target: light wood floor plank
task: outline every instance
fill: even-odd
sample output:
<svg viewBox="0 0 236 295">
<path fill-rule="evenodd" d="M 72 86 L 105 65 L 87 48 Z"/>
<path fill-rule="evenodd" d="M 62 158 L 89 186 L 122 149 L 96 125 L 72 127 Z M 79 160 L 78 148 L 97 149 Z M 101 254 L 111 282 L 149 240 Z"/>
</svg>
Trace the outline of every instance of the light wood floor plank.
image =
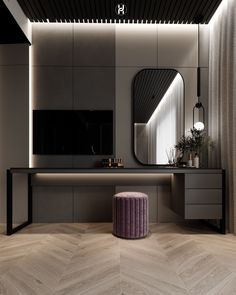
<svg viewBox="0 0 236 295">
<path fill-rule="evenodd" d="M 87 223 L 85 224 L 34 224 L 11 236 L 0 235 L 0 295 L 153 295 L 232 295 L 236 294 L 236 237 L 232 235 L 221 235 L 214 232 L 197 224 L 150 224 L 151 233 L 147 238 L 139 240 L 130 240 L 120 239 L 112 235 L 112 224 L 100 223 Z"/>
</svg>

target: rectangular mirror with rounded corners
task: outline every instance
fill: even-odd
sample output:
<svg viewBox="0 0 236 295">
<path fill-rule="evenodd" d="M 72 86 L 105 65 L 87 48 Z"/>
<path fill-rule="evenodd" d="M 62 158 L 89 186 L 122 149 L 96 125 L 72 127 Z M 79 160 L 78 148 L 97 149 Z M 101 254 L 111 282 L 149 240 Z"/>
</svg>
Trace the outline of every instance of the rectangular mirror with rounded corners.
<svg viewBox="0 0 236 295">
<path fill-rule="evenodd" d="M 184 116 L 185 112 L 184 99 L 184 82 L 180 73 L 173 69 L 144 69 L 137 73 L 133 81 L 133 144 L 135 156 L 139 163 L 146 165 L 169 165 L 173 163 L 175 156 L 175 146 L 180 138 L 184 133 Z"/>
</svg>

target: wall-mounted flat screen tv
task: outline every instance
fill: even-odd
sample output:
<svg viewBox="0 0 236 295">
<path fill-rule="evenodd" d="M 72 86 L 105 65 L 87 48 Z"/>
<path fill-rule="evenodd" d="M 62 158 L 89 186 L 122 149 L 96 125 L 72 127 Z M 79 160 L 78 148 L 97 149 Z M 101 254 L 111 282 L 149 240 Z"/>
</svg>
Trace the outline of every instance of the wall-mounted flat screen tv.
<svg viewBox="0 0 236 295">
<path fill-rule="evenodd" d="M 33 110 L 33 154 L 44 155 L 113 155 L 113 110 Z"/>
</svg>

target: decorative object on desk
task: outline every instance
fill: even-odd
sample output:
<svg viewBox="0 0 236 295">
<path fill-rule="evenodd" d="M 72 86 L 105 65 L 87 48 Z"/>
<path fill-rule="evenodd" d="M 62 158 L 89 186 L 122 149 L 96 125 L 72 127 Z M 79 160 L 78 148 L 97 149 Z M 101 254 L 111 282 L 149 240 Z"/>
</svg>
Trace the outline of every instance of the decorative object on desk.
<svg viewBox="0 0 236 295">
<path fill-rule="evenodd" d="M 202 155 L 210 150 L 215 146 L 209 136 L 207 136 L 206 132 L 203 130 L 197 130 L 197 129 L 193 127 L 190 131 L 190 135 L 186 136 L 185 135 L 181 137 L 179 141 L 175 147 L 178 150 L 184 155 L 186 153 L 190 153 L 190 155 L 193 151 L 198 157 L 198 169 L 200 165 L 199 157 L 200 159 L 200 155 Z"/>
<path fill-rule="evenodd" d="M 124 168 L 124 166 L 123 162 L 121 158 L 110 158 L 106 159 L 103 159 L 101 165 L 102 163 L 102 167 L 107 168 Z"/>
<path fill-rule="evenodd" d="M 171 147 L 166 149 L 166 153 L 168 160 L 168 164 L 170 165 L 174 165 L 175 163 L 175 152 L 176 152 L 175 148 Z"/>
<path fill-rule="evenodd" d="M 197 153 L 196 152 L 193 160 L 193 165 L 195 168 L 199 168 L 199 157 Z"/>
<path fill-rule="evenodd" d="M 192 153 L 189 153 L 188 158 L 188 167 L 192 167 L 193 165 L 192 157 Z"/>
</svg>

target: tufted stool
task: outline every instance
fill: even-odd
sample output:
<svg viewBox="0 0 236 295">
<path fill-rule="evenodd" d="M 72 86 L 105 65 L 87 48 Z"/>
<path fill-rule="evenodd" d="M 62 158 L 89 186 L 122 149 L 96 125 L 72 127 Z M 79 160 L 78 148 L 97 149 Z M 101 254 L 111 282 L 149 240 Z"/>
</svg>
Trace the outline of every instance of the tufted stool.
<svg viewBox="0 0 236 295">
<path fill-rule="evenodd" d="M 113 198 L 113 234 L 119 237 L 130 239 L 136 239 L 145 237 L 148 233 L 148 197 L 146 194 L 139 192 L 122 192 L 114 195 Z"/>
</svg>

